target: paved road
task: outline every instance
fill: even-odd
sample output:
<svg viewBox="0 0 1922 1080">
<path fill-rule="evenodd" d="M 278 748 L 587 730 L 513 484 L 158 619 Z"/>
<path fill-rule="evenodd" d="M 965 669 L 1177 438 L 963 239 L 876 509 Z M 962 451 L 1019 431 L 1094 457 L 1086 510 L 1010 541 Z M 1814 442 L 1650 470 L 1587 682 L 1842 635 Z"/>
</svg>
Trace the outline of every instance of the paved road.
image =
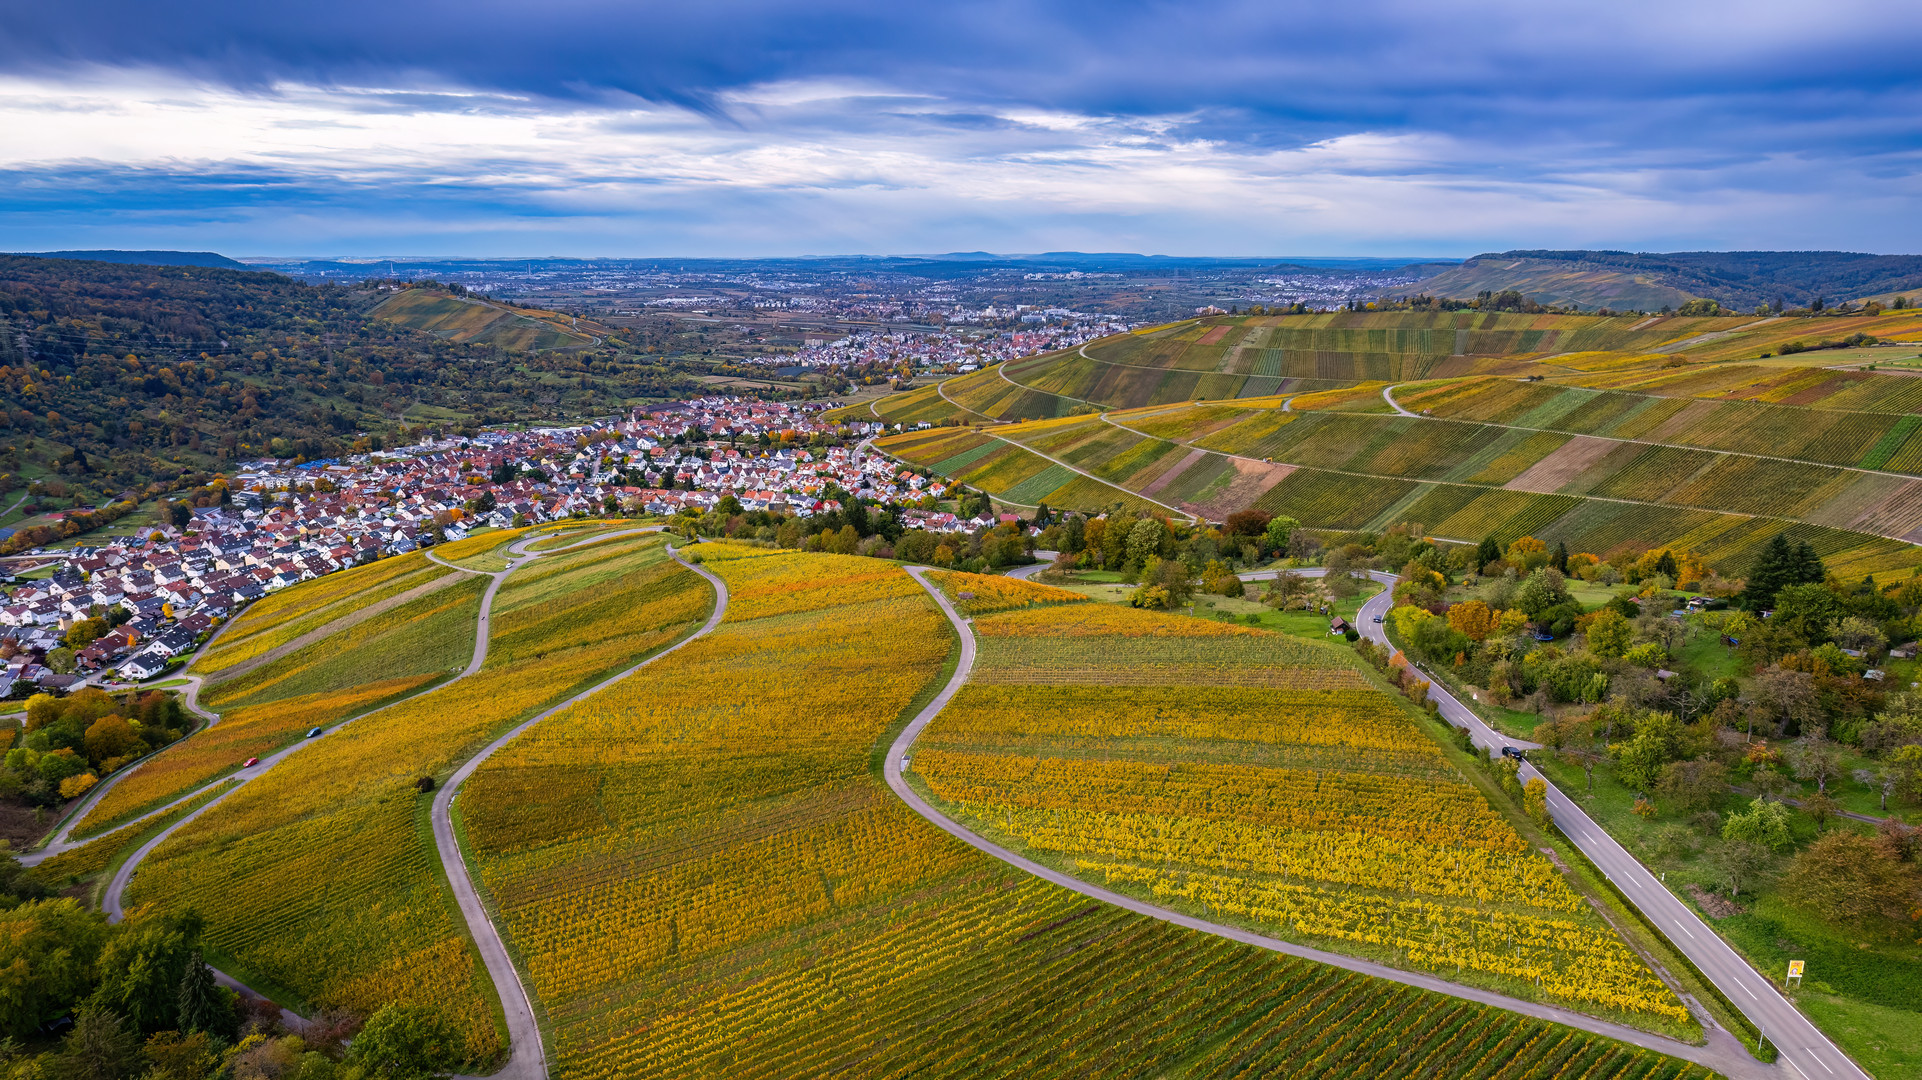
<svg viewBox="0 0 1922 1080">
<path fill-rule="evenodd" d="M 143 860 L 175 832 L 310 744 L 315 740 L 305 738 L 261 759 L 256 765 L 232 776 L 222 777 L 176 801 L 168 808 L 230 781 L 239 780 L 227 790 L 146 841 L 127 858 L 109 882 L 102 899 L 102 908 L 114 923 L 124 919 L 123 895 Z M 487 656 L 489 612 L 497 592 L 509 573 L 524 562 L 615 538 L 662 530 L 660 525 L 600 534 L 567 546 L 529 555 L 524 549 L 527 544 L 546 537 L 535 535 L 524 537 L 508 549 L 514 559 L 505 570 L 487 575 L 492 579 L 483 596 L 477 624 L 475 650 L 469 665 L 452 679 L 337 724 L 326 733 L 332 734 L 356 720 L 439 690 L 479 671 Z M 251 997 L 262 996 L 222 972 L 216 971 L 217 979 Z M 294 1027 L 303 1022 L 294 1014 L 283 1010 L 283 1015 Z M 52 853 L 37 853 L 41 859 Z M 455 567 L 469 573 L 482 573 Z"/>
<path fill-rule="evenodd" d="M 885 780 L 897 796 L 928 821 L 980 851 L 1063 888 L 1118 907 L 1193 930 L 1374 977 L 1555 1022 L 1709 1066 L 1736 1080 L 1778 1080 L 1777 1071 L 1749 1057 L 1737 1041 L 1725 1032 L 1711 1032 L 1708 1044 L 1699 1047 L 1537 1002 L 1524 1001 L 1489 991 L 1267 937 L 1237 927 L 1214 923 L 1140 901 L 1059 872 L 993 844 L 950 819 L 920 797 L 904 780 L 903 768 L 911 765 L 910 749 L 922 730 L 938 715 L 969 678 L 977 653 L 970 621 L 962 618 L 942 592 L 924 577 L 925 567 L 908 567 L 908 572 L 928 591 L 955 628 L 961 643 L 961 655 L 950 681 L 908 725 L 890 747 L 884 767 Z"/>
<path fill-rule="evenodd" d="M 1407 416 L 1413 416 L 1417 415 L 1399 405 L 1392 395 L 1392 391 L 1398 387 L 1394 385 L 1382 387 L 1382 397 L 1398 415 Z"/>
<path fill-rule="evenodd" d="M 498 931 L 487 914 L 462 853 L 451 818 L 452 805 L 462 784 L 493 754 L 538 723 L 597 694 L 715 629 L 725 617 L 729 595 L 724 582 L 703 567 L 685 562 L 670 545 L 671 555 L 710 582 L 716 593 L 715 608 L 703 627 L 633 666 L 548 709 L 508 731 L 462 765 L 440 789 L 432 804 L 431 819 L 437 851 L 462 913 L 502 1005 L 510 1037 L 510 1057 L 504 1066 L 491 1076 L 497 1080 L 544 1080 L 548 1075 L 543 1042 L 528 993 Z"/>
<path fill-rule="evenodd" d="M 360 608 L 309 631 L 292 640 L 221 670 L 208 677 L 219 682 L 230 681 L 395 608 L 448 587 L 459 580 L 457 575 L 443 575 L 394 595 Z"/>
<path fill-rule="evenodd" d="M 1054 559 L 1061 553 L 1054 551 L 1036 550 L 1033 555 L 1041 561 L 1034 564 L 1013 569 L 1007 572 L 1005 576 L 1024 580 L 1029 579 L 1050 567 Z"/>
<path fill-rule="evenodd" d="M 1548 806 L 1556 825 L 1662 933 L 1780 1050 L 1780 1061 L 1808 1080 L 1869 1076 L 1782 995 L 1771 981 L 1755 971 L 1711 928 L 1533 765 L 1523 766 L 1523 778 L 1539 776 L 1548 784 Z M 1489 727 L 1433 677 L 1421 672 L 1431 683 L 1430 694 L 1451 724 L 1469 728 L 1475 743 L 1498 753 L 1503 745 L 1532 750 L 1537 745 L 1505 736 Z M 1363 604 L 1356 621 L 1361 632 L 1370 639 L 1387 645 L 1385 627 L 1372 619 L 1386 613 L 1393 600 L 1389 589 Z M 1371 577 L 1392 580 L 1392 576 L 1375 572 Z M 1727 1073 L 1730 1065 L 1720 1062 L 1715 1067 Z"/>
</svg>

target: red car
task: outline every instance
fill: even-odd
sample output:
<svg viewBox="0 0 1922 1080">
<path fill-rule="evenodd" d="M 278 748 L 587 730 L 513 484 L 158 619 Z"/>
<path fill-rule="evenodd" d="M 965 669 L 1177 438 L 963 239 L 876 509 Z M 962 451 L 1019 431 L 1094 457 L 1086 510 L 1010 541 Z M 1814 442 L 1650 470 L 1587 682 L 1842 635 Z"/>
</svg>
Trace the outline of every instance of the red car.
<svg viewBox="0 0 1922 1080">
<path fill-rule="evenodd" d="M 242 768 L 247 768 L 257 764 L 259 759 L 256 757 L 251 757 L 244 762 Z"/>
</svg>

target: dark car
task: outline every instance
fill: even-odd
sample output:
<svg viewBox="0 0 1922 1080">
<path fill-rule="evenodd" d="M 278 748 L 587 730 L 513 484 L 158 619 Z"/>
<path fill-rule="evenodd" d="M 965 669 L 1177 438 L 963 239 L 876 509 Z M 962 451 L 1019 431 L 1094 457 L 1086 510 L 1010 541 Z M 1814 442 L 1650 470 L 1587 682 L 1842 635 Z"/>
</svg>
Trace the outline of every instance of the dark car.
<svg viewBox="0 0 1922 1080">
<path fill-rule="evenodd" d="M 317 737 L 321 735 L 324 730 L 320 727 L 314 727 L 307 733 L 306 737 L 309 738 Z"/>
<path fill-rule="evenodd" d="M 1527 760 L 1523 751 L 1515 746 L 1505 745 L 1501 749 L 1501 756 L 1512 758 L 1519 762 Z"/>
</svg>

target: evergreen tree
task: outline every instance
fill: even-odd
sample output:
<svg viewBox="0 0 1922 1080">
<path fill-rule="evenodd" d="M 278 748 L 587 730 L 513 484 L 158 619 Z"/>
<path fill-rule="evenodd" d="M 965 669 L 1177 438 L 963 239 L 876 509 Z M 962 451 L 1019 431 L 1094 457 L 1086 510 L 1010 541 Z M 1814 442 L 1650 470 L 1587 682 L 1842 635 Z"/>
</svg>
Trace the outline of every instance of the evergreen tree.
<svg viewBox="0 0 1922 1080">
<path fill-rule="evenodd" d="M 1477 547 L 1476 567 L 1478 571 L 1492 562 L 1499 560 L 1503 553 L 1502 547 L 1494 537 L 1491 535 L 1484 538 Z"/>
<path fill-rule="evenodd" d="M 61 1049 L 53 1058 L 47 1071 L 57 1080 L 122 1080 L 133 1075 L 140 1065 L 140 1040 L 136 1032 L 111 1011 L 94 1007 L 83 1007 L 77 1014 L 74 1025 L 63 1041 Z"/>
<path fill-rule="evenodd" d="M 216 983 L 213 971 L 197 948 L 192 955 L 179 985 L 177 1004 L 179 1029 L 186 1033 L 201 1032 L 221 1033 L 230 1024 L 231 1008 Z"/>
<path fill-rule="evenodd" d="M 1673 581 L 1679 572 L 1677 564 L 1672 552 L 1665 550 L 1658 559 L 1655 569 L 1661 574 Z"/>
<path fill-rule="evenodd" d="M 1824 581 L 1826 574 L 1820 558 L 1806 541 L 1792 544 L 1779 533 L 1772 537 L 1752 565 L 1743 591 L 1738 599 L 1739 605 L 1746 610 L 1757 611 L 1774 607 L 1777 592 L 1784 587 L 1801 584 L 1818 584 Z"/>
<path fill-rule="evenodd" d="M 1565 542 L 1557 541 L 1551 561 L 1551 565 L 1558 571 L 1566 574 L 1568 570 L 1569 553 Z"/>
</svg>

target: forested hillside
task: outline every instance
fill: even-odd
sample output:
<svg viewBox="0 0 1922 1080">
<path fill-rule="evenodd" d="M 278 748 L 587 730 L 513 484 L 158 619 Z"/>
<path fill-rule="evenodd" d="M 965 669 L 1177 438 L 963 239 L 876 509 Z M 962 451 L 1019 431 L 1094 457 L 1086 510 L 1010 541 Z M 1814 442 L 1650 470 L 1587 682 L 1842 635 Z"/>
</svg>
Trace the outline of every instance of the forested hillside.
<svg viewBox="0 0 1922 1080">
<path fill-rule="evenodd" d="M 409 426 L 474 424 L 608 411 L 631 399 L 689 392 L 696 384 L 658 363 L 624 353 L 625 342 L 612 339 L 592 349 L 528 353 L 484 343 L 461 344 L 371 317 L 376 304 L 393 293 L 370 287 L 312 286 L 262 272 L 0 256 L 0 429 L 5 435 L 0 467 L 6 488 L 46 479 L 54 497 L 80 505 L 255 456 L 324 458 L 392 438 Z"/>
</svg>

